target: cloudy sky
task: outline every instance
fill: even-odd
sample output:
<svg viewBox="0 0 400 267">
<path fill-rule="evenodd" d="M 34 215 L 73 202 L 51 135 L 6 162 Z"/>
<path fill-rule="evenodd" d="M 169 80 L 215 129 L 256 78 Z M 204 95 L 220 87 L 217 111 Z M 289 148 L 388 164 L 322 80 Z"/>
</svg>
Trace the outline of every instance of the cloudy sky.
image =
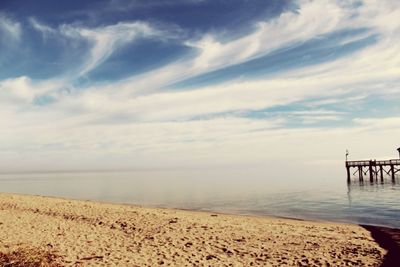
<svg viewBox="0 0 400 267">
<path fill-rule="evenodd" d="M 103 0 L 96 1 L 0 0 L 0 172 L 24 171 L 148 169 L 179 168 L 248 168 L 263 166 L 276 173 L 290 161 L 307 168 L 342 168 L 346 147 L 352 159 L 397 157 L 395 149 L 400 145 L 400 0 L 320 0 L 316 1 L 300 0 Z"/>
</svg>

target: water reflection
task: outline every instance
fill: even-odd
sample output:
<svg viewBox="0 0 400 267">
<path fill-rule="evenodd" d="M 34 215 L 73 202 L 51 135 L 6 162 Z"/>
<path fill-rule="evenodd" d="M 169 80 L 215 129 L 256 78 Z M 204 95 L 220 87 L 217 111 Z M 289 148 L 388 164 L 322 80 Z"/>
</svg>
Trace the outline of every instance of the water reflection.
<svg viewBox="0 0 400 267">
<path fill-rule="evenodd" d="M 352 182 L 348 182 L 347 185 L 347 194 L 349 205 L 353 204 L 352 203 L 352 191 L 356 191 L 355 192 L 356 195 L 358 191 L 363 192 L 369 192 L 379 190 L 387 191 L 390 190 L 395 190 L 399 188 L 400 180 L 399 176 L 394 178 L 396 179 L 381 179 L 373 181 L 369 181 L 357 180 Z"/>
<path fill-rule="evenodd" d="M 382 180 L 381 179 L 372 181 L 366 181 L 360 180 L 362 181 L 357 180 L 353 181 L 352 182 L 347 184 L 348 186 L 349 191 L 351 191 L 352 188 L 366 188 L 366 189 L 374 187 L 375 188 L 394 187 L 395 187 L 400 183 L 400 179 L 399 177 L 395 177 L 395 179 L 392 179 L 386 178 Z"/>
<path fill-rule="evenodd" d="M 348 184 L 347 189 L 347 196 L 349 208 L 349 212 L 353 212 L 359 221 L 362 223 L 378 224 L 396 227 L 400 227 L 400 180 L 398 176 L 394 179 L 385 179 L 372 182 L 366 181 L 359 181 Z"/>
</svg>

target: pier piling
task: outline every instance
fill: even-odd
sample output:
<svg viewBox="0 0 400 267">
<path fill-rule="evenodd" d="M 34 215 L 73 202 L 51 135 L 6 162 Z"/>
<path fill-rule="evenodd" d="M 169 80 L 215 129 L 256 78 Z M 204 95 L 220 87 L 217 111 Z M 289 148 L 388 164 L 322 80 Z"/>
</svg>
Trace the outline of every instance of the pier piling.
<svg viewBox="0 0 400 267">
<path fill-rule="evenodd" d="M 350 167 L 348 166 L 346 166 L 347 174 L 347 182 L 350 183 L 351 181 Z"/>
<path fill-rule="evenodd" d="M 392 164 L 391 163 L 390 168 L 391 175 L 393 182 L 395 179 L 395 174 L 394 165 Z"/>
<path fill-rule="evenodd" d="M 373 168 L 374 164 L 372 163 L 375 163 L 371 160 L 369 163 L 369 168 L 370 182 L 372 183 L 374 180 Z"/>
</svg>

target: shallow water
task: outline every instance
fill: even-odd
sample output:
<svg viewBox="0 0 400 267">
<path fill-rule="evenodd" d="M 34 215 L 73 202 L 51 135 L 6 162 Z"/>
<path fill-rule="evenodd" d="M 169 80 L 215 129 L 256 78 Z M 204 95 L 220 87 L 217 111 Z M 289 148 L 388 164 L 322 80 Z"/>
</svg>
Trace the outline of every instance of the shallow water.
<svg viewBox="0 0 400 267">
<path fill-rule="evenodd" d="M 309 182 L 303 183 L 304 179 L 277 179 L 261 177 L 245 171 L 241 172 L 217 171 L 213 172 L 205 171 L 142 171 L 138 172 L 66 173 L 5 174 L 0 174 L 0 192 L 8 192 L 95 200 L 163 207 L 213 211 L 240 214 L 263 215 L 269 215 L 307 219 L 347 222 L 362 224 L 372 224 L 400 228 L 400 188 L 399 177 L 394 182 L 389 179 L 372 184 L 368 182 L 361 184 L 357 182 L 347 185 L 345 177 L 322 179 L 305 179 Z"/>
</svg>

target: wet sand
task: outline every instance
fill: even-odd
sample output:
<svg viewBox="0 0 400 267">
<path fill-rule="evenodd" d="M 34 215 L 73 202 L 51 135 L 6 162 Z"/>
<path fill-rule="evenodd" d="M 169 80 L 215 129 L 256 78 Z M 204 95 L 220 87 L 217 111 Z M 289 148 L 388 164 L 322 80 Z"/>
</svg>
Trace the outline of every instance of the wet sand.
<svg viewBox="0 0 400 267">
<path fill-rule="evenodd" d="M 372 236 L 377 234 L 370 229 L 355 225 L 321 222 L 303 221 L 280 218 L 228 215 L 203 212 L 150 208 L 128 205 L 122 205 L 34 196 L 7 194 L 0 194 L 0 263 L 10 255 L 24 257 L 24 251 L 38 251 L 32 253 L 48 258 L 48 266 L 246 266 L 379 266 L 384 262 L 390 248 L 378 244 Z"/>
</svg>

